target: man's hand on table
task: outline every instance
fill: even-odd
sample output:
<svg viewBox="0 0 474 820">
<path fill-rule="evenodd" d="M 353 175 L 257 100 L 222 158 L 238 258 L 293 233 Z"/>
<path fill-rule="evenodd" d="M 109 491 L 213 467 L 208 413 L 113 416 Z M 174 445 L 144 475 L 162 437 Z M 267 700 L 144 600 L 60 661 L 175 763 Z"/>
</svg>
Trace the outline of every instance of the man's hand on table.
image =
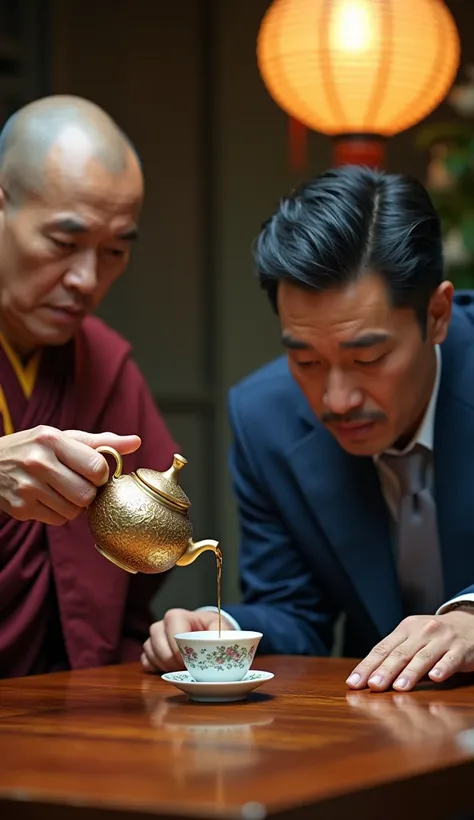
<svg viewBox="0 0 474 820">
<path fill-rule="evenodd" d="M 151 625 L 149 638 L 144 644 L 141 662 L 145 672 L 170 672 L 183 670 L 184 666 L 176 643 L 173 636 L 182 632 L 214 630 L 218 630 L 218 614 L 214 611 L 199 610 L 193 611 L 181 609 L 172 609 L 167 612 L 162 620 Z M 221 629 L 230 631 L 234 628 L 222 614 L 221 617 Z"/>
<path fill-rule="evenodd" d="M 442 682 L 457 672 L 474 672 L 474 611 L 457 609 L 438 616 L 421 615 L 409 617 L 403 620 L 395 630 L 376 646 L 372 650 L 353 670 L 346 682 L 353 689 L 361 689 L 367 686 L 374 691 L 384 691 L 391 687 L 399 691 L 407 692 L 427 674 L 433 682 Z"/>
<path fill-rule="evenodd" d="M 99 487 L 108 481 L 109 468 L 105 457 L 96 451 L 97 447 L 106 445 L 114 448 L 122 455 L 135 452 L 142 443 L 137 435 L 121 436 L 106 432 L 94 434 L 75 430 L 63 431 L 43 425 L 31 429 L 0 437 L 0 509 L 20 521 L 35 520 L 52 525 L 59 526 L 78 517 L 93 500 Z"/>
</svg>

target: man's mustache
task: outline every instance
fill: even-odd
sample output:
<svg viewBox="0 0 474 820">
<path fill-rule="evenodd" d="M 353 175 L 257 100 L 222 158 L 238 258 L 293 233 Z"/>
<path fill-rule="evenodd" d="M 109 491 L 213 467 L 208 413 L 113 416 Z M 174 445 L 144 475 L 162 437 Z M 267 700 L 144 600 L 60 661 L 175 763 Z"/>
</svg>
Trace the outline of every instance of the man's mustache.
<svg viewBox="0 0 474 820">
<path fill-rule="evenodd" d="M 331 412 L 327 412 L 322 415 L 321 420 L 324 424 L 337 423 L 344 423 L 357 422 L 368 423 L 386 420 L 386 415 L 380 411 L 373 411 L 369 412 L 360 410 L 352 410 L 345 414 L 338 414 Z"/>
</svg>

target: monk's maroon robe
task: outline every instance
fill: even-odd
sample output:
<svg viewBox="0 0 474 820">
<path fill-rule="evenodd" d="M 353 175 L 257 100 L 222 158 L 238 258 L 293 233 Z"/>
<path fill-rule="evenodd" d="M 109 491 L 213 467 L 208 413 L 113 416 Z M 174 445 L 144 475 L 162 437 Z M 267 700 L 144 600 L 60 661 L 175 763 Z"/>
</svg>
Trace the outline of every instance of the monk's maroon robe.
<svg viewBox="0 0 474 820">
<path fill-rule="evenodd" d="M 0 677 L 12 677 L 69 668 L 76 669 L 138 659 L 150 624 L 150 600 L 164 579 L 163 575 L 131 575 L 121 570 L 101 556 L 95 548 L 85 514 L 61 527 L 53 527 L 30 521 L 20 522 L 0 511 Z M 69 429 L 139 435 L 143 442 L 138 452 L 124 457 L 124 471 L 128 472 L 142 466 L 163 470 L 168 468 L 177 449 L 154 403 L 143 377 L 132 359 L 130 344 L 95 317 L 85 320 L 74 341 L 64 347 L 43 349 L 32 392 L 29 399 L 5 350 L 0 347 L 0 387 L 7 405 L 3 418 L 17 431 L 43 424 L 65 430 Z"/>
</svg>

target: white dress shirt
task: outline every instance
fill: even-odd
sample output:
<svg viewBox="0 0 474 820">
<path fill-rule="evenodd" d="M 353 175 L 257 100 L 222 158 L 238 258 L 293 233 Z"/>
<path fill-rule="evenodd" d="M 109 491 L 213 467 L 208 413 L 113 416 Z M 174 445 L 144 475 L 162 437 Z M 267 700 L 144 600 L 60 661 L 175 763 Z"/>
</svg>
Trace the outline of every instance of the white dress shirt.
<svg viewBox="0 0 474 820">
<path fill-rule="evenodd" d="M 438 344 L 435 348 L 437 364 L 435 382 L 429 404 L 419 428 L 410 442 L 402 451 L 391 448 L 386 451 L 389 455 L 402 456 L 409 452 L 419 443 L 433 454 L 435 417 L 442 368 L 441 351 Z M 398 513 L 400 497 L 400 490 L 398 478 L 389 467 L 386 462 L 380 461 L 380 456 L 374 456 L 373 460 L 379 475 L 383 495 L 395 525 L 398 521 Z M 449 600 L 440 606 L 435 614 L 442 614 L 465 603 L 468 608 L 474 607 L 474 594 L 468 593 Z M 433 492 L 434 484 L 434 477 L 433 460 L 431 459 L 428 465 L 427 481 L 429 489 Z M 221 609 L 222 615 L 237 629 L 241 628 L 235 619 Z M 201 610 L 217 611 L 217 607 L 201 607 Z"/>
</svg>

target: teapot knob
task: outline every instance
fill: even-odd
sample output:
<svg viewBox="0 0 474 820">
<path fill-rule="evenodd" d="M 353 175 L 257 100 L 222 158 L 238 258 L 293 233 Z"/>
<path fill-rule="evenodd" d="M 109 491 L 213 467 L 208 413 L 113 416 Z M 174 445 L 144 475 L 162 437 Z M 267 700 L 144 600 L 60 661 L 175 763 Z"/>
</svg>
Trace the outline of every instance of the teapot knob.
<svg viewBox="0 0 474 820">
<path fill-rule="evenodd" d="M 115 459 L 116 463 L 116 467 L 112 477 L 119 478 L 122 474 L 123 465 L 123 461 L 121 456 L 114 448 L 104 445 L 96 448 L 96 451 L 105 454 L 111 455 Z"/>
<path fill-rule="evenodd" d="M 186 458 L 178 454 L 174 454 L 172 464 L 170 468 L 163 473 L 164 478 L 173 482 L 174 483 L 179 483 L 179 473 L 182 468 L 188 463 Z"/>
<path fill-rule="evenodd" d="M 173 458 L 173 462 L 172 467 L 177 471 L 181 470 L 183 466 L 184 466 L 188 463 L 186 458 L 178 454 L 175 454 Z"/>
</svg>

